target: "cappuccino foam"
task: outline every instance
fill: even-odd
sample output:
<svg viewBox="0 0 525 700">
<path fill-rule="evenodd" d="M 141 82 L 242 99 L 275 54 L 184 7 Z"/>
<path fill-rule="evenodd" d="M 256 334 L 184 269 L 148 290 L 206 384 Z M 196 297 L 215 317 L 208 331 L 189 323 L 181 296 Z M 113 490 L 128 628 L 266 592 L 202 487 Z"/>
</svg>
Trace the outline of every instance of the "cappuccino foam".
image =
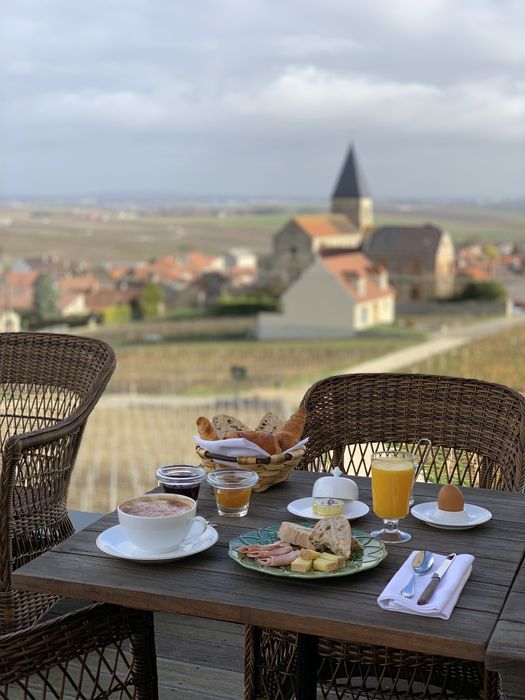
<svg viewBox="0 0 525 700">
<path fill-rule="evenodd" d="M 155 499 L 147 500 L 138 500 L 124 504 L 120 509 L 125 513 L 137 516 L 150 517 L 165 517 L 183 513 L 191 509 L 192 505 L 186 501 L 180 500 Z"/>
</svg>

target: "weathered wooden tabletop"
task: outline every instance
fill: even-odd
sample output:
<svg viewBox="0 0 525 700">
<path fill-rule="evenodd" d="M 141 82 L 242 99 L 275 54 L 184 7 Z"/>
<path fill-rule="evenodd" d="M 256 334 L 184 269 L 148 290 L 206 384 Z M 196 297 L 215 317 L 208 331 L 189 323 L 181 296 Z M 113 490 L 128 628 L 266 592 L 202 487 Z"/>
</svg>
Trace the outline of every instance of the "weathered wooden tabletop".
<svg viewBox="0 0 525 700">
<path fill-rule="evenodd" d="M 375 568 L 351 576 L 311 581 L 280 578 L 252 571 L 238 565 L 227 554 L 229 541 L 243 532 L 286 520 L 301 522 L 286 510 L 287 503 L 311 494 L 312 483 L 319 475 L 295 471 L 290 480 L 253 497 L 248 516 L 237 519 L 218 517 L 210 488 L 205 484 L 201 489 L 198 512 L 217 524 L 220 539 L 213 548 L 188 558 L 161 564 L 144 564 L 112 558 L 98 550 L 94 540 L 101 531 L 118 522 L 115 513 L 106 516 L 44 555 L 17 570 L 14 575 L 14 584 L 17 588 L 120 604 L 130 607 L 180 613 L 241 623 L 248 623 L 345 640 L 372 643 L 486 662 L 489 668 L 502 671 L 512 693 L 516 670 L 525 658 L 525 570 L 519 573 L 525 550 L 525 496 L 477 489 L 463 489 L 467 502 L 489 508 L 494 516 L 489 522 L 470 530 L 450 531 L 433 528 L 409 515 L 401 526 L 412 533 L 413 539 L 404 545 L 388 546 L 388 557 Z M 377 604 L 377 597 L 412 549 L 428 549 L 441 553 L 472 553 L 475 557 L 473 572 L 449 621 L 384 611 Z M 438 489 L 435 485 L 415 484 L 415 503 L 435 500 Z M 371 512 L 351 524 L 358 529 L 370 532 L 379 522 Z M 360 500 L 371 504 L 370 479 L 359 478 Z"/>
</svg>

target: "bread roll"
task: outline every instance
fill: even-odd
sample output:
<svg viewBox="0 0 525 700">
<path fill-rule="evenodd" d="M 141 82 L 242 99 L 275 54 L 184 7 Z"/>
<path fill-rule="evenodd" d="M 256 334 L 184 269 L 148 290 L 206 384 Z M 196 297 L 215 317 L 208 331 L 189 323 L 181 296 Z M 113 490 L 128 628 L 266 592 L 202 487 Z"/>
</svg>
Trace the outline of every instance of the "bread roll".
<svg viewBox="0 0 525 700">
<path fill-rule="evenodd" d="M 198 431 L 201 438 L 207 440 L 219 440 L 219 436 L 217 432 L 213 426 L 207 418 L 200 416 L 196 421 Z"/>
<path fill-rule="evenodd" d="M 277 439 L 282 450 L 284 451 L 290 448 L 299 442 L 302 436 L 306 420 L 307 414 L 306 409 L 301 405 L 298 410 L 286 421 L 276 434 Z"/>
<path fill-rule="evenodd" d="M 252 442 L 270 454 L 280 454 L 282 451 L 278 441 L 274 436 L 268 433 L 246 430 L 248 431 L 236 431 L 229 433 L 224 436 L 226 439 L 231 438 L 242 438 Z"/>
</svg>

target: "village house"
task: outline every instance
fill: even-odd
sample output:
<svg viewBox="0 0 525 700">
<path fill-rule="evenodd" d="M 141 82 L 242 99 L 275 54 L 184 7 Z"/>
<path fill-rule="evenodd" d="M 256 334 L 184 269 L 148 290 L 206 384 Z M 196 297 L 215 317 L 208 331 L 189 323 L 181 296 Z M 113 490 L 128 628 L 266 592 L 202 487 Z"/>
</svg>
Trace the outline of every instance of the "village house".
<svg viewBox="0 0 525 700">
<path fill-rule="evenodd" d="M 388 269 L 390 280 L 396 290 L 397 302 L 399 304 L 450 298 L 454 294 L 455 274 L 455 249 L 450 235 L 434 225 L 426 224 L 422 226 L 384 226 L 375 230 L 365 243 L 364 250 L 370 259 Z"/>
<path fill-rule="evenodd" d="M 389 282 L 387 270 L 382 266 L 374 263 L 360 251 L 351 252 L 326 249 L 315 260 L 285 292 L 281 297 L 282 313 L 262 313 L 258 315 L 255 332 L 258 339 L 297 339 L 349 337 L 360 331 L 375 325 L 393 323 L 395 315 L 395 292 Z"/>
<path fill-rule="evenodd" d="M 19 332 L 22 326 L 20 314 L 19 314 L 11 309 L 4 309 L 0 304 L 0 332 Z"/>
</svg>

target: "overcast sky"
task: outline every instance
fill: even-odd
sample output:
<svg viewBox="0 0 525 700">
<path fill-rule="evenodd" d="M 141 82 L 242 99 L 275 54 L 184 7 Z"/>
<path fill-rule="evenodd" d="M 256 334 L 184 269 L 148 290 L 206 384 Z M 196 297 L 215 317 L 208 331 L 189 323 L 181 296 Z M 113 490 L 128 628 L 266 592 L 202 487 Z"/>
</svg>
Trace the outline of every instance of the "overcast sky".
<svg viewBox="0 0 525 700">
<path fill-rule="evenodd" d="M 171 195 L 329 198 L 350 141 L 354 142 L 374 198 L 511 197 L 525 197 L 525 2 L 521 0 L 4 0 L 0 17 L 0 194 L 25 196 L 162 193 Z"/>
</svg>

